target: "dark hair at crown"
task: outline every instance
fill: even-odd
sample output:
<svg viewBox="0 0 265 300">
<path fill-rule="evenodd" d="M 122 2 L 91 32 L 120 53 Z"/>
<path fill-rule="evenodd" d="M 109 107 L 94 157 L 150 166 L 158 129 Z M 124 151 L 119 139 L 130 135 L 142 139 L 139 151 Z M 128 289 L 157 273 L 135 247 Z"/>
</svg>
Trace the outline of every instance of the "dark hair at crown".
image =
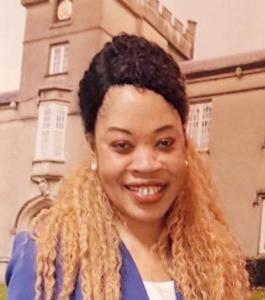
<svg viewBox="0 0 265 300">
<path fill-rule="evenodd" d="M 172 57 L 156 44 L 138 36 L 123 33 L 113 37 L 111 42 L 107 42 L 101 51 L 94 56 L 89 67 L 85 72 L 79 84 L 79 103 L 86 133 L 87 132 L 94 132 L 97 115 L 99 109 L 102 104 L 104 96 L 111 86 L 130 84 L 137 87 L 149 89 L 163 96 L 178 112 L 183 124 L 186 122 L 188 111 L 188 105 L 183 77 L 177 64 Z"/>
</svg>

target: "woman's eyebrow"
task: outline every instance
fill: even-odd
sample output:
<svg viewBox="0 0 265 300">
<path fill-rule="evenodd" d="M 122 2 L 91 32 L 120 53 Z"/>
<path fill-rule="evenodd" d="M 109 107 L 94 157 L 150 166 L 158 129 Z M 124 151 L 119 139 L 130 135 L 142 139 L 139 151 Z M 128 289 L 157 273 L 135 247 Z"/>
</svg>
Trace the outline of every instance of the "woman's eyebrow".
<svg viewBox="0 0 265 300">
<path fill-rule="evenodd" d="M 116 132 L 114 131 L 122 132 L 129 135 L 133 135 L 132 134 L 129 130 L 123 128 L 115 127 L 117 126 L 113 126 L 109 127 L 107 131 L 110 132 Z"/>
<path fill-rule="evenodd" d="M 130 135 L 132 135 L 132 131 L 131 133 L 129 130 L 115 126 L 110 126 L 112 127 L 109 127 L 107 131 L 110 132 L 118 132 L 116 131 L 120 132 Z M 169 125 L 165 125 L 154 130 L 154 133 L 159 133 L 166 130 L 174 129 L 174 127 L 175 126 L 167 124 Z"/>
<path fill-rule="evenodd" d="M 174 126 L 172 125 L 165 125 L 163 126 L 158 128 L 153 132 L 155 133 L 159 133 L 166 130 L 173 129 L 174 129 Z"/>
</svg>

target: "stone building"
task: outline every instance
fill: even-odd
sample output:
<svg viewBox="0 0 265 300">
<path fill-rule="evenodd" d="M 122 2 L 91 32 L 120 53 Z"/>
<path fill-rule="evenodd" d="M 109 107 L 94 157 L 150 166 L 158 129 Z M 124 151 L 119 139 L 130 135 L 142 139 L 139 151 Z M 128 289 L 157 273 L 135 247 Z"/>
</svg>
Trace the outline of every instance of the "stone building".
<svg viewBox="0 0 265 300">
<path fill-rule="evenodd" d="M 91 58 L 112 36 L 121 32 L 136 33 L 156 42 L 168 51 L 178 61 L 193 59 L 193 52 L 196 22 L 189 21 L 184 32 L 183 26 L 167 9 L 159 4 L 158 0 L 20 0 L 22 5 L 26 8 L 26 20 L 20 90 L 0 95 L 0 139 L 1 143 L 0 152 L 0 234 L 1 238 L 0 249 L 0 281 L 2 281 L 14 234 L 18 231 L 26 227 L 28 218 L 34 216 L 38 210 L 49 205 L 55 198 L 61 178 L 75 167 L 86 154 L 87 150 L 80 118 L 76 93 L 79 80 L 83 72 L 87 67 Z"/>
<path fill-rule="evenodd" d="M 198 149 L 206 158 L 213 176 L 221 202 L 228 220 L 237 239 L 248 256 L 258 256 L 265 255 L 265 118 L 265 50 L 198 61 L 181 62 L 181 67 L 187 78 L 187 90 L 191 105 L 189 127 L 189 132 L 196 143 Z"/>
</svg>

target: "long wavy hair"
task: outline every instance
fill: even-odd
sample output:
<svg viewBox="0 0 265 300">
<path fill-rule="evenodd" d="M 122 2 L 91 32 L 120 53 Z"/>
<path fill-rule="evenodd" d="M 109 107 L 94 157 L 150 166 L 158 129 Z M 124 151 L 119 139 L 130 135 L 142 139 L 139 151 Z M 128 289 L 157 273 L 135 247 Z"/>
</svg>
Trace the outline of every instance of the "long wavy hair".
<svg viewBox="0 0 265 300">
<path fill-rule="evenodd" d="M 63 185 L 56 201 L 52 207 L 41 212 L 33 222 L 34 234 L 37 249 L 36 262 L 36 300 L 45 293 L 45 300 L 50 300 L 54 294 L 58 255 L 62 274 L 62 282 L 58 299 L 69 299 L 78 280 L 84 299 L 103 300 L 101 299 L 114 300 L 121 299 L 120 282 L 120 274 L 121 260 L 119 249 L 120 240 L 115 226 L 116 212 L 102 189 L 96 173 L 87 168 L 90 162 L 86 162 L 76 175 L 66 180 Z M 248 299 L 249 286 L 244 257 L 238 245 L 232 235 L 217 204 L 210 179 L 204 165 L 189 141 L 186 149 L 189 166 L 189 170 L 182 190 L 165 217 L 165 224 L 155 248 L 169 274 L 175 282 L 178 290 L 182 292 L 185 300 L 199 299 L 203 300 L 216 299 L 243 300 Z"/>
<path fill-rule="evenodd" d="M 57 288 L 56 273 L 60 270 L 62 277 L 58 299 L 69 299 L 78 281 L 85 300 L 121 300 L 121 285 L 120 270 L 122 261 L 119 249 L 120 239 L 115 225 L 118 215 L 101 186 L 97 173 L 90 170 L 89 155 L 88 160 L 72 178 L 66 179 L 63 184 L 56 200 L 51 208 L 41 211 L 34 221 L 32 230 L 36 244 L 36 300 L 44 294 L 46 300 L 51 300 Z M 207 171 L 198 154 L 194 149 L 191 143 L 187 138 L 186 155 L 189 165 L 187 174 L 181 191 L 165 216 L 165 225 L 154 248 L 185 300 L 244 300 L 248 298 L 248 277 L 245 267 L 244 257 L 233 237 L 218 206 L 215 194 Z M 94 133 L 98 111 L 110 86 L 128 84 L 152 90 L 162 95 L 166 101 L 178 111 L 183 125 L 187 122 L 188 106 L 183 77 L 176 62 L 160 47 L 140 37 L 123 34 L 113 38 L 92 60 L 80 83 L 79 95 L 81 112 L 86 132 Z"/>
</svg>

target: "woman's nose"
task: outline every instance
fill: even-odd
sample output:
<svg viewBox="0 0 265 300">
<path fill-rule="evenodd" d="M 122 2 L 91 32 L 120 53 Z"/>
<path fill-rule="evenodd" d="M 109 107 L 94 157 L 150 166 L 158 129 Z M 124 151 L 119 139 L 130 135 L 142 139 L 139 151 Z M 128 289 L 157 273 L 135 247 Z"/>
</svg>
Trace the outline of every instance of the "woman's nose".
<svg viewBox="0 0 265 300">
<path fill-rule="evenodd" d="M 162 164 L 159 160 L 157 154 L 153 151 L 146 149 L 141 149 L 135 153 L 132 160 L 131 167 L 132 171 L 146 173 L 150 172 L 154 172 L 162 168 Z"/>
</svg>

